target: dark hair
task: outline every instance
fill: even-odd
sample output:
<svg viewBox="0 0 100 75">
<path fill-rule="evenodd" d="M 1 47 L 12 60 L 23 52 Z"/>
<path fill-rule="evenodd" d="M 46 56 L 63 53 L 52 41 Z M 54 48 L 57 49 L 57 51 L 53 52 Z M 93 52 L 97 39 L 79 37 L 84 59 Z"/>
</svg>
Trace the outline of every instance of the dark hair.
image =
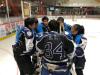
<svg viewBox="0 0 100 75">
<path fill-rule="evenodd" d="M 55 31 L 59 32 L 59 26 L 60 26 L 58 22 L 55 20 L 51 20 L 48 25 L 51 31 Z"/>
<path fill-rule="evenodd" d="M 38 20 L 35 18 L 34 17 L 32 18 L 28 17 L 30 18 L 26 18 L 24 21 L 25 27 L 29 27 L 29 25 L 31 25 L 35 23 L 38 23 Z"/>
<path fill-rule="evenodd" d="M 84 26 L 81 26 L 80 30 L 80 34 L 85 34 L 85 31 Z"/>
<path fill-rule="evenodd" d="M 64 18 L 62 17 L 58 17 L 57 21 L 59 21 L 64 22 Z"/>
<path fill-rule="evenodd" d="M 78 30 L 78 34 L 84 34 L 85 32 L 84 26 L 77 24 L 73 25 L 77 28 L 75 29 Z"/>
<path fill-rule="evenodd" d="M 42 19 L 42 21 L 46 20 L 49 21 L 49 18 L 46 16 L 45 15 Z"/>
</svg>

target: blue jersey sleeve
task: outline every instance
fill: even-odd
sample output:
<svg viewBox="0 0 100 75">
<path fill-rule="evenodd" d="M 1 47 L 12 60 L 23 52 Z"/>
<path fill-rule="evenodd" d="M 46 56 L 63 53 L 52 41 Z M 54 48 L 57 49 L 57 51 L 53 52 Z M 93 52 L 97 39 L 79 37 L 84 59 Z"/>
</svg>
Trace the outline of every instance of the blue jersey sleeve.
<svg viewBox="0 0 100 75">
<path fill-rule="evenodd" d="M 23 31 L 24 27 L 22 25 L 22 27 L 19 25 L 17 25 L 16 28 L 16 43 L 20 42 L 19 41 L 20 36 L 21 38 L 21 32 Z"/>
<path fill-rule="evenodd" d="M 81 35 L 77 35 L 75 41 L 76 44 L 80 44 L 81 42 L 81 38 L 82 36 Z"/>
<path fill-rule="evenodd" d="M 65 31 L 70 32 L 71 30 L 71 26 L 65 23 L 64 22 L 64 27 Z"/>
<path fill-rule="evenodd" d="M 43 25 L 44 24 L 40 23 L 37 28 L 37 32 L 39 33 L 43 32 L 43 28 L 42 30 Z"/>
</svg>

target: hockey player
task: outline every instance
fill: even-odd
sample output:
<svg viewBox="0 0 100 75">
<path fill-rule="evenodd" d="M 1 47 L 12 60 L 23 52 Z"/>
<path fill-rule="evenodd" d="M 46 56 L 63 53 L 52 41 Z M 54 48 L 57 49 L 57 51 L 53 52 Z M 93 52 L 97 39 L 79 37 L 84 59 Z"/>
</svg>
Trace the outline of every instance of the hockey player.
<svg viewBox="0 0 100 75">
<path fill-rule="evenodd" d="M 58 22 L 54 20 L 51 20 L 48 25 L 50 28 L 50 32 L 43 33 L 43 36 L 39 36 L 41 37 L 37 39 L 37 49 L 42 51 L 41 52 L 40 54 L 42 55 L 42 62 L 41 75 L 70 75 L 70 74 L 67 63 L 68 63 L 68 59 L 71 59 L 71 57 L 69 57 L 69 55 L 72 56 L 74 50 L 74 46 L 72 42 L 70 40 L 69 41 L 65 35 L 59 34 L 59 27 L 60 27 Z"/>
<path fill-rule="evenodd" d="M 32 75 L 33 73 L 34 65 L 32 65 L 31 56 L 35 51 L 35 29 L 37 28 L 38 20 L 35 18 L 28 18 L 24 20 L 24 22 L 25 26 L 21 28 L 19 32 L 18 32 L 16 36 L 17 36 L 16 40 L 16 44 L 14 45 L 13 46 L 14 57 L 16 61 L 20 71 L 20 75 Z"/>
<path fill-rule="evenodd" d="M 46 16 L 45 15 L 42 19 L 42 23 L 39 24 L 37 28 L 37 32 L 39 33 L 44 32 L 48 32 L 49 30 L 48 24 L 49 18 Z"/>
<path fill-rule="evenodd" d="M 78 75 L 83 75 L 83 71 L 85 64 L 86 61 L 84 53 L 85 48 L 87 43 L 87 39 L 83 36 L 85 32 L 84 29 L 84 27 L 78 24 L 76 24 L 72 26 L 71 31 L 70 39 L 71 39 L 75 42 L 76 46 L 76 48 L 74 60 L 75 67 L 76 73 Z"/>
<path fill-rule="evenodd" d="M 59 22 L 62 28 L 62 32 L 63 30 L 67 33 L 70 33 L 71 29 L 71 26 L 67 24 L 64 22 L 64 18 L 62 17 L 58 17 L 57 22 Z"/>
</svg>

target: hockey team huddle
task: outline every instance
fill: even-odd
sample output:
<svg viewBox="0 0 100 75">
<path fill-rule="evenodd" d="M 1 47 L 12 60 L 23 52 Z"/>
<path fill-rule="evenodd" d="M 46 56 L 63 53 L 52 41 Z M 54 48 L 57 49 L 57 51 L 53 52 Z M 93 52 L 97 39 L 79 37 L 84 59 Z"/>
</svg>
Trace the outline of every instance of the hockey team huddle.
<svg viewBox="0 0 100 75">
<path fill-rule="evenodd" d="M 20 75 L 75 75 L 76 72 L 76 75 L 83 75 L 83 71 L 85 64 L 86 60 L 85 57 L 84 52 L 87 42 L 87 40 L 85 36 L 84 38 L 85 31 L 84 26 L 78 24 L 70 25 L 66 24 L 63 17 L 58 17 L 58 19 L 57 20 L 53 19 L 49 21 L 49 18 L 46 16 L 44 16 L 41 23 L 39 23 L 37 18 L 33 17 L 26 18 L 24 21 L 24 26 L 20 27 L 17 28 L 16 33 L 16 44 L 12 46 L 13 48 L 14 57 L 17 63 L 20 73 Z M 74 67 L 73 65 L 74 63 Z"/>
</svg>

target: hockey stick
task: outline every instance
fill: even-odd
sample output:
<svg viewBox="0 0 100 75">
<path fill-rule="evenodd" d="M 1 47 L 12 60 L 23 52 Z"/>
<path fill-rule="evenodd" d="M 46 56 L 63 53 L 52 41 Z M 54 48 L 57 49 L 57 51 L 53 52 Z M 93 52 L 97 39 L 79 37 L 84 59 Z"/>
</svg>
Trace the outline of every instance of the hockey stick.
<svg viewBox="0 0 100 75">
<path fill-rule="evenodd" d="M 63 23 L 60 23 L 59 32 L 61 34 L 65 34 L 64 25 Z"/>
<path fill-rule="evenodd" d="M 72 69 L 71 67 L 70 71 L 72 74 L 73 75 L 77 75 L 75 69 L 75 64 L 72 64 Z"/>
</svg>

